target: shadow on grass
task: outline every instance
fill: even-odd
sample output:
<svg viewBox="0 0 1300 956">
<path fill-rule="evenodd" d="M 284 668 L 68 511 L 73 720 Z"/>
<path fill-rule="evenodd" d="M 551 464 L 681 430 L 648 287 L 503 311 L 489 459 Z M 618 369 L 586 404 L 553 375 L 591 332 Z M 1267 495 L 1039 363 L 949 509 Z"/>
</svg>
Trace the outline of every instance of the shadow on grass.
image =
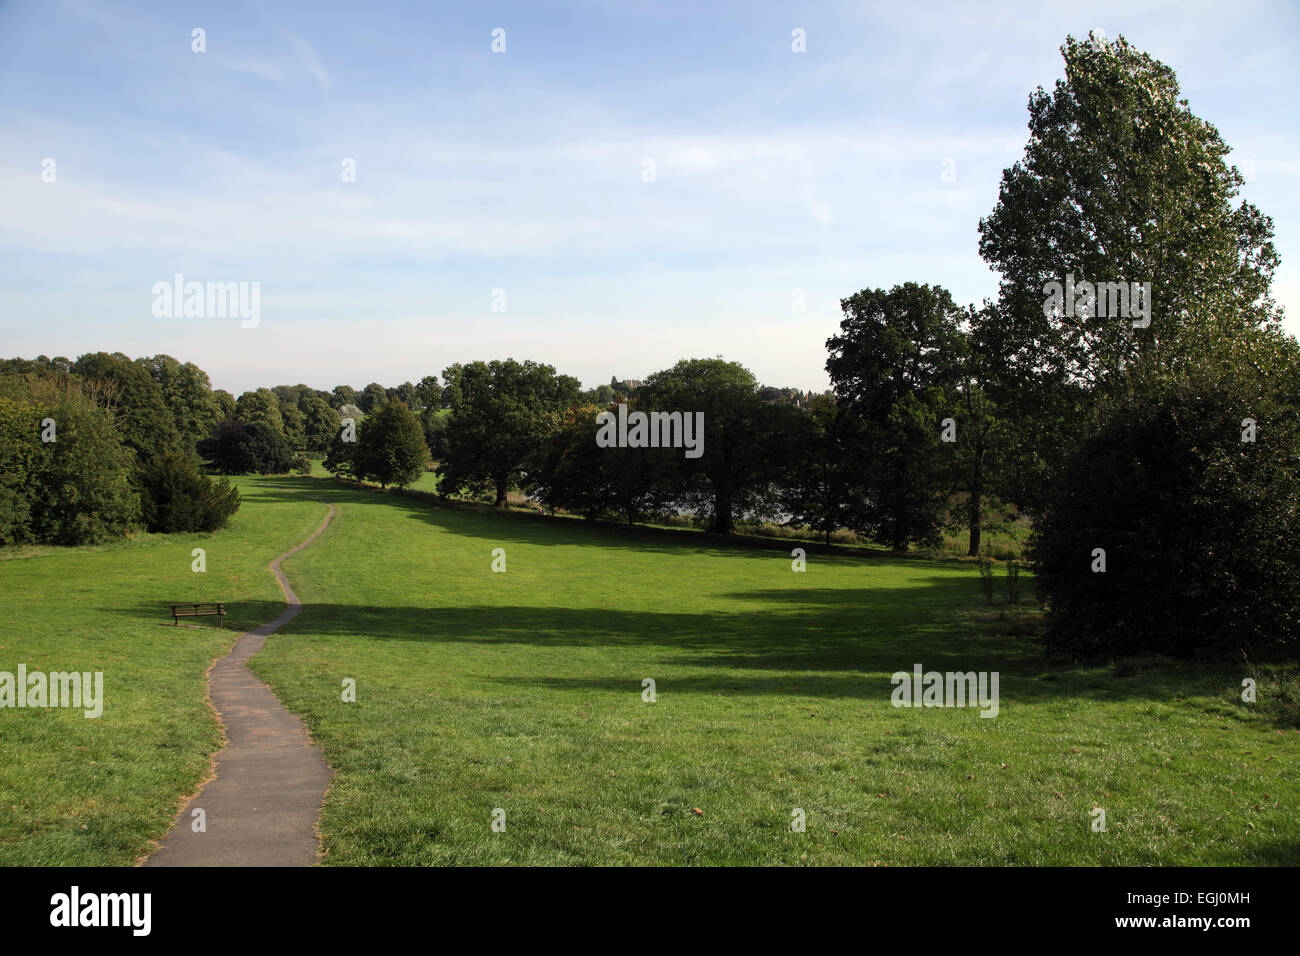
<svg viewBox="0 0 1300 956">
<path fill-rule="evenodd" d="M 508 526 L 511 541 L 539 546 L 597 546 L 655 553 L 742 556 L 770 561 L 772 551 L 788 555 L 795 546 L 809 553 L 854 561 L 919 562 L 969 567 L 969 563 L 920 553 L 903 554 L 871 549 L 821 545 L 814 542 L 765 538 L 749 535 L 721 535 L 687 529 L 662 528 L 542 515 L 535 512 L 493 508 L 487 505 L 459 501 L 435 502 L 324 478 L 278 477 L 262 479 L 243 496 L 250 501 L 300 501 L 305 496 L 321 497 L 329 501 L 394 508 L 449 533 L 496 541 L 501 538 L 503 526 Z"/>
<path fill-rule="evenodd" d="M 330 603 L 310 604 L 280 634 L 346 635 L 385 641 L 519 646 L 524 649 L 605 647 L 638 652 L 638 667 L 701 668 L 734 672 L 673 678 L 675 689 L 689 693 L 788 694 L 833 697 L 878 697 L 890 674 L 921 664 L 926 671 L 999 671 L 1003 695 L 1018 701 L 1164 699 L 1218 695 L 1240 679 L 1211 668 L 1181 668 L 1117 678 L 1109 669 L 1051 666 L 1031 636 L 991 632 L 988 628 L 960 621 L 979 607 L 974 575 L 913 578 L 907 585 L 878 588 L 769 588 L 729 592 L 718 597 L 764 605 L 751 611 L 683 612 L 505 605 L 371 607 Z M 703 554 L 771 560 L 770 550 L 689 532 L 615 528 L 593 523 L 455 504 L 442 506 L 324 478 L 263 478 L 242 490 L 247 500 L 302 502 L 304 496 L 359 507 L 396 508 L 443 531 L 500 541 L 504 522 L 512 540 L 535 544 L 611 547 L 675 554 Z M 513 685 L 626 690 L 626 681 L 539 674 L 492 678 Z M 284 609 L 280 602 L 241 602 L 236 609 L 239 622 L 271 620 Z M 132 617 L 157 617 L 158 605 L 108 609 Z M 772 549 L 785 549 L 789 542 L 772 542 Z"/>
<path fill-rule="evenodd" d="M 373 607 L 311 603 L 272 640 L 297 634 L 402 643 L 514 646 L 520 650 L 518 675 L 484 678 L 516 686 L 627 691 L 629 677 L 576 677 L 556 672 L 552 659 L 539 664 L 534 650 L 606 648 L 619 651 L 638 682 L 646 668 L 664 668 L 676 693 L 755 694 L 887 699 L 890 674 L 912 671 L 914 663 L 938 672 L 998 671 L 1003 702 L 1156 700 L 1168 702 L 1191 696 L 1219 697 L 1238 684 L 1237 676 L 1193 667 L 1117 678 L 1108 668 L 1083 669 L 1048 666 L 1039 647 L 1025 636 L 957 633 L 941 612 L 966 583 L 944 578 L 932 580 L 920 598 L 913 589 L 804 590 L 788 609 L 717 613 L 628 611 L 606 608 L 553 608 L 529 606 Z M 284 609 L 280 602 L 240 602 L 239 620 L 269 621 Z M 105 609 L 127 617 L 157 617 L 157 607 L 150 605 Z M 754 599 L 772 601 L 766 591 L 757 591 Z M 683 669 L 701 669 L 709 673 L 681 674 Z"/>
</svg>

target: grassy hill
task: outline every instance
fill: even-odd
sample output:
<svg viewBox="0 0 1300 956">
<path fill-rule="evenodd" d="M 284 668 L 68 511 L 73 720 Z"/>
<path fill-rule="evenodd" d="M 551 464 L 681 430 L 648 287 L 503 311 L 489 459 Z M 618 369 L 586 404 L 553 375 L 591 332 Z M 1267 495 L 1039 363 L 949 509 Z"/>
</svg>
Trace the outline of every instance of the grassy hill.
<svg viewBox="0 0 1300 956">
<path fill-rule="evenodd" d="M 29 671 L 102 671 L 104 700 L 102 717 L 87 719 L 81 709 L 0 709 L 0 865 L 92 865 L 129 863 L 169 827 L 181 801 L 209 774 L 209 755 L 220 746 L 220 729 L 206 702 L 206 670 L 243 630 L 265 621 L 268 610 L 282 608 L 282 597 L 266 565 L 320 525 L 325 506 L 297 495 L 286 495 L 272 479 L 239 479 L 244 502 L 226 530 L 213 534 L 149 535 L 103 547 L 0 549 L 0 671 L 15 673 L 21 662 Z M 224 600 L 231 606 L 222 631 L 213 617 L 190 619 L 204 627 L 171 627 L 169 602 Z M 206 572 L 193 572 L 193 548 L 206 549 Z"/>
<path fill-rule="evenodd" d="M 166 828 L 179 801 L 204 778 L 219 733 L 204 700 L 204 670 L 241 628 L 270 619 L 283 607 L 266 563 L 320 525 L 323 498 L 340 507 L 326 534 L 284 566 L 306 608 L 254 657 L 253 668 L 307 723 L 336 772 L 320 822 L 329 864 L 1300 864 L 1298 735 L 1239 702 L 1240 672 L 1158 664 L 1082 669 L 1049 666 L 1033 643 L 1034 611 L 986 607 L 971 563 L 811 552 L 806 573 L 792 573 L 789 551 L 737 547 L 708 536 L 622 529 L 466 508 L 445 508 L 317 478 L 241 480 L 246 503 L 227 530 L 214 535 L 144 536 L 111 548 L 25 551 L 0 560 L 0 670 L 103 669 L 107 702 L 98 721 L 74 711 L 0 710 L 0 863 L 127 863 Z M 894 709 L 889 675 L 919 663 L 927 670 L 1000 672 L 1000 714 L 985 720 L 976 708 Z M 234 605 L 227 631 L 161 627 L 167 601 L 222 598 Z M 207 575 L 190 572 L 191 548 L 207 548 Z M 1092 832 L 1092 808 L 1105 809 L 1107 832 Z M 493 549 L 505 549 L 506 572 L 493 573 Z M 806 815 L 806 833 L 790 831 L 796 808 Z M 356 681 L 356 703 L 341 700 L 347 678 Z M 643 679 L 655 680 L 656 701 L 643 701 Z M 491 829 L 496 809 L 505 811 L 505 832 Z"/>
</svg>

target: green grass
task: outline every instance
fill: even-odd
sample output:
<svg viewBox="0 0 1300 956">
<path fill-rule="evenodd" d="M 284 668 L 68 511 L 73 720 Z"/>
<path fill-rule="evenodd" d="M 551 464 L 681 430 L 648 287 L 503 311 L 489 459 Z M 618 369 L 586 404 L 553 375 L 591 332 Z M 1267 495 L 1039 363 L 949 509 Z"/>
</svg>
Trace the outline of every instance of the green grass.
<svg viewBox="0 0 1300 956">
<path fill-rule="evenodd" d="M 287 569 L 309 609 L 268 643 L 253 667 L 308 724 L 337 772 L 320 823 L 330 864 L 1267 864 L 1300 862 L 1297 738 L 1237 700 L 1241 674 L 1170 665 L 1132 671 L 1051 668 L 1033 644 L 1034 612 L 983 605 L 972 563 L 810 553 L 807 574 L 792 574 L 788 552 L 731 547 L 708 537 L 608 528 L 465 508 L 437 508 L 397 496 L 306 481 L 342 507 L 330 530 Z M 888 675 L 918 662 L 934 670 L 999 670 L 1002 713 L 986 720 L 974 709 L 894 709 Z M 495 547 L 506 548 L 507 573 L 489 570 Z M 807 833 L 789 832 L 794 808 L 806 811 Z M 1090 811 L 1106 810 L 1107 832 L 1092 833 Z M 340 700 L 344 678 L 357 681 L 357 703 Z M 506 810 L 506 833 L 491 832 L 493 809 Z M 657 702 L 641 700 L 645 677 L 657 681 Z"/>
<path fill-rule="evenodd" d="M 336 772 L 320 822 L 329 864 L 1300 864 L 1298 732 L 1262 699 L 1257 709 L 1238 701 L 1241 673 L 1151 661 L 1082 670 L 1048 665 L 1032 640 L 1039 622 L 1031 608 L 984 605 L 973 563 L 809 551 L 807 573 L 791 573 L 788 541 L 766 549 L 734 546 L 706 535 L 616 528 L 466 507 L 447 507 L 313 478 L 241 480 L 246 502 L 227 530 L 212 536 L 145 537 L 106 549 L 38 549 L 0 562 L 0 670 L 104 669 L 107 705 L 99 721 L 66 711 L 0 711 L 0 863 L 126 863 L 166 829 L 180 801 L 205 777 L 219 734 L 204 701 L 204 671 L 240 628 L 271 619 L 283 606 L 266 563 L 319 526 L 325 498 L 340 507 L 327 532 L 284 565 L 306 610 L 268 641 L 252 666 L 307 723 Z M 984 720 L 975 709 L 893 709 L 889 675 L 919 662 L 928 670 L 1000 671 L 1001 714 Z M 161 628 L 166 601 L 220 597 L 235 604 L 233 626 L 226 631 Z M 199 589 L 189 566 L 191 547 L 207 547 L 208 572 Z M 1107 833 L 1091 832 L 1092 807 L 1107 810 Z M 491 572 L 492 548 L 506 549 L 507 573 Z M 341 701 L 343 679 L 357 680 L 357 703 Z M 1294 685 L 1269 677 L 1259 684 L 1265 696 Z M 807 832 L 789 831 L 794 808 L 806 811 Z M 657 702 L 642 701 L 644 677 L 656 680 Z M 493 809 L 506 810 L 506 832 L 491 831 Z"/>
<path fill-rule="evenodd" d="M 269 561 L 310 534 L 322 521 L 326 507 L 296 495 L 285 498 L 275 480 L 237 480 L 245 502 L 226 529 L 215 534 L 145 535 L 105 547 L 0 549 L 0 595 L 0 671 L 15 673 L 20 662 L 30 671 L 103 671 L 105 704 L 101 717 L 88 720 L 80 709 L 0 709 L 0 865 L 80 865 L 127 864 L 168 829 L 181 801 L 209 774 L 210 754 L 220 747 L 220 729 L 206 702 L 206 670 L 241 631 L 266 620 L 267 608 L 282 607 L 280 592 L 267 568 Z M 226 600 L 231 606 L 222 631 L 213 617 L 192 619 L 200 628 L 170 627 L 168 602 Z M 193 573 L 191 551 L 198 546 L 206 550 L 206 573 Z"/>
</svg>

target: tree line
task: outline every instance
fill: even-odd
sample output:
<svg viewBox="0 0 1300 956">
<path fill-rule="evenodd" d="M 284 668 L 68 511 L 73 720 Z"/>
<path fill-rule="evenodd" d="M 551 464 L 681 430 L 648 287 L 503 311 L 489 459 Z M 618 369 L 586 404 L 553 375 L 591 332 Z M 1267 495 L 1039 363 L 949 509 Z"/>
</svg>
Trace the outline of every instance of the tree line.
<svg viewBox="0 0 1300 956">
<path fill-rule="evenodd" d="M 1029 141 L 1022 158 L 1003 173 L 996 207 L 978 223 L 980 254 L 1001 277 L 996 300 L 960 307 L 940 284 L 917 282 L 865 288 L 841 300 L 842 321 L 827 345 L 828 394 L 766 388 L 742 365 L 719 358 L 687 358 L 642 380 L 617 380 L 587 391 L 549 365 L 511 359 L 465 363 L 393 388 L 277 386 L 234 396 L 211 388 L 203 371 L 165 356 L 133 361 L 116 354 L 0 364 L 0 433 L 4 433 L 0 542 L 94 540 L 140 522 L 157 531 L 221 521 L 234 492 L 198 471 L 284 473 L 320 456 L 336 476 L 410 485 L 436 460 L 439 495 L 482 496 L 500 507 L 516 489 L 557 511 L 634 523 L 668 512 L 691 512 L 725 535 L 747 520 L 779 520 L 825 536 L 844 528 L 895 550 L 931 545 L 947 522 L 960 521 L 974 556 L 993 514 L 1010 506 L 1033 521 L 1030 555 L 1052 650 L 1077 657 L 1146 650 L 1185 658 L 1202 654 L 1295 657 L 1300 638 L 1300 345 L 1283 331 L 1270 288 L 1277 261 L 1271 220 L 1239 195 L 1244 181 L 1217 129 L 1191 112 L 1170 69 L 1127 43 L 1092 37 L 1064 44 L 1065 78 L 1029 97 Z M 703 455 L 665 447 L 601 447 L 599 418 L 621 407 L 630 412 L 703 413 Z M 39 443 L 41 421 L 59 421 L 61 445 Z"/>
<path fill-rule="evenodd" d="M 508 360 L 453 366 L 444 373 L 441 494 L 485 494 L 500 506 L 513 486 L 557 509 L 633 522 L 672 507 L 707 516 L 714 532 L 730 532 L 740 517 L 776 516 L 826 534 L 845 527 L 895 549 L 932 543 L 946 516 L 959 508 L 974 556 L 990 509 L 1010 503 L 1033 520 L 1030 554 L 1053 650 L 1077 657 L 1146 650 L 1184 658 L 1204 654 L 1295 657 L 1300 639 L 1300 345 L 1283 331 L 1270 289 L 1277 262 L 1271 219 L 1239 197 L 1244 181 L 1216 127 L 1190 112 L 1171 69 L 1127 43 L 1091 37 L 1064 43 L 1065 79 L 1029 97 L 1029 140 L 1022 159 L 1003 172 L 997 205 L 978 225 L 980 254 L 1000 276 L 998 299 L 960 308 L 940 285 L 914 282 L 862 290 L 842 300 L 841 330 L 827 341 L 831 394 L 792 404 L 771 401 L 744 367 L 719 359 L 686 359 L 615 395 L 581 396 L 576 381 L 543 364 Z M 704 412 L 706 454 L 693 461 L 672 448 L 600 448 L 597 415 L 621 403 L 642 411 Z"/>
</svg>

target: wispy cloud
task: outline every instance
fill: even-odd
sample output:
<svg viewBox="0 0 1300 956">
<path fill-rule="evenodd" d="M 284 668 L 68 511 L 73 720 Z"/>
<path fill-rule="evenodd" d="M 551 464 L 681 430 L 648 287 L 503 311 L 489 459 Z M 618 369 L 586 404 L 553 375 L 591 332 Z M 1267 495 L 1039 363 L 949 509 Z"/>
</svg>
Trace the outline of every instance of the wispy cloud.
<svg viewBox="0 0 1300 956">
<path fill-rule="evenodd" d="M 269 61 L 259 60 L 220 60 L 220 65 L 226 69 L 236 72 L 251 74 L 270 80 L 279 81 L 284 80 L 284 73 L 282 69 Z"/>
<path fill-rule="evenodd" d="M 300 61 L 314 77 L 317 83 L 323 91 L 328 92 L 331 87 L 331 77 L 324 67 L 317 52 L 311 44 L 294 33 L 286 31 L 285 35 L 294 47 Z"/>
<path fill-rule="evenodd" d="M 687 354 L 727 354 L 772 384 L 823 387 L 826 337 L 836 328 L 839 298 L 862 288 L 912 280 L 945 284 L 960 302 L 995 295 L 998 281 L 978 256 L 977 220 L 994 208 L 1001 170 L 1018 158 L 1025 139 L 1027 93 L 1061 76 L 1060 42 L 1095 25 L 1128 37 L 1174 67 L 1196 112 L 1215 124 L 1257 174 L 1244 195 L 1274 219 L 1282 262 L 1274 290 L 1300 332 L 1300 135 L 1285 117 L 1300 73 L 1287 45 L 1300 16 L 1246 3 L 1233 19 L 1183 15 L 1182 0 L 1102 0 L 1102 11 L 1067 2 L 1042 9 L 1028 1 L 994 16 L 958 1 L 907 8 L 885 2 L 814 5 L 795 14 L 772 2 L 744 6 L 589 2 L 578 16 L 549 0 L 503 1 L 489 22 L 470 6 L 401 2 L 355 8 L 239 5 L 211 9 L 202 20 L 165 2 L 102 10 L 81 0 L 63 0 L 70 16 L 51 18 L 35 0 L 0 1 L 0 341 L 21 354 L 76 354 L 92 348 L 203 357 L 215 381 L 233 389 L 299 378 L 324 386 L 354 377 L 396 383 L 459 359 L 512 354 L 548 360 L 589 382 L 646 374 Z M 264 322 L 256 331 L 153 319 L 149 286 L 180 271 L 201 279 L 262 281 Z M 509 28 L 510 53 L 492 54 L 488 29 Z M 491 289 L 507 289 L 510 312 L 490 313 Z M 208 53 L 190 51 L 193 26 L 208 28 Z M 790 51 L 789 31 L 807 27 L 808 53 Z M 41 158 L 58 159 L 58 182 L 41 182 Z M 792 312 L 792 289 L 806 292 L 807 312 Z M 356 160 L 356 182 L 340 178 L 343 160 Z M 656 160 L 655 182 L 642 180 L 644 158 Z"/>
</svg>

